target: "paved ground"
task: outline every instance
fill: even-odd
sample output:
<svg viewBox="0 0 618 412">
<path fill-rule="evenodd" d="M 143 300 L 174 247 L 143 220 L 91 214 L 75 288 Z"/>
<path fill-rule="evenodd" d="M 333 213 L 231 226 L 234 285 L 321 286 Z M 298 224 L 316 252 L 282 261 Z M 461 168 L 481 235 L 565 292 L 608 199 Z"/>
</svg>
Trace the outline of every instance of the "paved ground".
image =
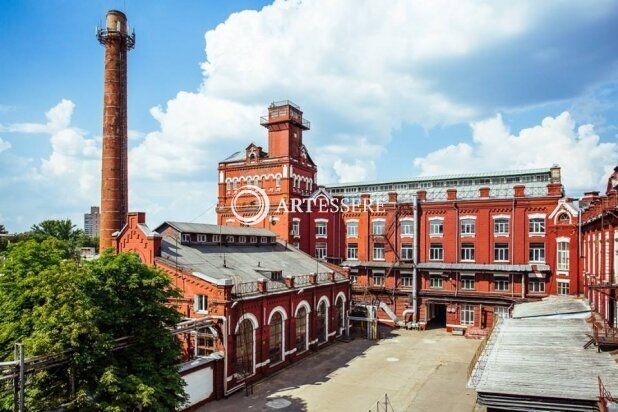
<svg viewBox="0 0 618 412">
<path fill-rule="evenodd" d="M 377 342 L 360 339 L 347 343 L 338 343 L 307 358 L 254 386 L 253 394 L 247 397 L 244 390 L 232 395 L 227 399 L 208 404 L 202 411 L 232 412 L 241 411 L 332 411 L 336 412 L 377 410 L 376 402 L 388 394 L 393 411 L 429 411 L 433 412 L 450 411 L 473 411 L 476 397 L 474 392 L 465 388 L 468 364 L 480 342 L 446 334 L 442 328 L 423 332 L 400 330 L 392 332 L 388 337 Z"/>
</svg>

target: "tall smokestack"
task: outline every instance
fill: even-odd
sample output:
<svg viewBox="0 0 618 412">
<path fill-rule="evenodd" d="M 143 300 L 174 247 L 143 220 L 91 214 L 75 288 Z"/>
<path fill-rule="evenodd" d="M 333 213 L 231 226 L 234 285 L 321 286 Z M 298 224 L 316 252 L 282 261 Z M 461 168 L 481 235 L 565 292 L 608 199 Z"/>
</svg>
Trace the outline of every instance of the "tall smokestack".
<svg viewBox="0 0 618 412">
<path fill-rule="evenodd" d="M 100 251 L 113 246 L 113 233 L 121 229 L 126 224 L 128 209 L 128 196 L 127 121 L 127 51 L 133 48 L 135 44 L 135 33 L 129 34 L 126 15 L 119 11 L 111 10 L 106 14 L 105 28 L 97 27 L 97 38 L 105 47 L 104 98 L 103 125 L 102 158 L 101 208 L 100 215 Z"/>
</svg>

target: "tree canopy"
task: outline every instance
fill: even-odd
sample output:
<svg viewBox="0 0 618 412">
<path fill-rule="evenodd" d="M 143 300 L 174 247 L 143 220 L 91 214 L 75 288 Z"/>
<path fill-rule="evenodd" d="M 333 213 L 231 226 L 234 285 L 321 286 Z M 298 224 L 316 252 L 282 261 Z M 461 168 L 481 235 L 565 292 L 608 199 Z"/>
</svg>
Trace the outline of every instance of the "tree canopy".
<svg viewBox="0 0 618 412">
<path fill-rule="evenodd" d="M 49 237 L 41 241 L 33 239 L 11 244 L 0 259 L 0 360 L 12 360 L 14 343 L 23 342 L 28 357 L 69 351 L 70 365 L 30 375 L 26 392 L 27 410 L 49 410 L 62 404 L 70 410 L 130 411 L 135 410 L 169 411 L 178 408 L 185 400 L 182 381 L 176 367 L 180 357 L 180 346 L 165 328 L 179 322 L 180 314 L 166 305 L 168 298 L 179 297 L 179 292 L 173 288 L 169 277 L 154 268 L 143 265 L 136 255 L 104 253 L 99 259 L 89 262 L 77 262 L 67 250 L 67 240 Z M 12 393 L 0 394 L 0 410 L 12 408 Z M 128 338 L 129 347 L 112 351 L 117 338 Z M 71 391 L 70 376 L 75 389 L 70 401 L 66 403 Z"/>
</svg>

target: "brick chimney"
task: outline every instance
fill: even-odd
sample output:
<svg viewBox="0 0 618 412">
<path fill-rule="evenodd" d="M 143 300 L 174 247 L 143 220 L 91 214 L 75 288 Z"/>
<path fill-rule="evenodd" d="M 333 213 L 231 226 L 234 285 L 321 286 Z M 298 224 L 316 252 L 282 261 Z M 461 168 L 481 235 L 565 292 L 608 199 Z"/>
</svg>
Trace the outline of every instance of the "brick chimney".
<svg viewBox="0 0 618 412">
<path fill-rule="evenodd" d="M 514 197 L 525 197 L 525 186 L 523 185 L 516 185 L 514 186 L 513 187 L 513 193 Z"/>
<path fill-rule="evenodd" d="M 388 201 L 391 203 L 397 203 L 398 196 L 397 192 L 389 192 L 388 195 Z"/>
<path fill-rule="evenodd" d="M 457 189 L 453 188 L 449 188 L 446 192 L 447 192 L 447 200 L 456 200 L 457 198 Z"/>
<path fill-rule="evenodd" d="M 479 196 L 482 198 L 489 198 L 490 194 L 490 188 L 488 187 L 481 187 L 479 190 Z"/>
<path fill-rule="evenodd" d="M 419 201 L 423 201 L 426 200 L 426 196 L 427 192 L 424 190 L 420 190 L 418 191 L 417 192 L 417 198 Z"/>
</svg>

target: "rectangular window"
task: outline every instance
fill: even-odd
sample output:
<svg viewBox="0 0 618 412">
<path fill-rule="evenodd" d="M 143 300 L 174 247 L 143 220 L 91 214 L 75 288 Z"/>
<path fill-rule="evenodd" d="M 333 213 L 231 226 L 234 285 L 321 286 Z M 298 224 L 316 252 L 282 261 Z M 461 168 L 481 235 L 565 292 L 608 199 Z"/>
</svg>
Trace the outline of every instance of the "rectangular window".
<svg viewBox="0 0 618 412">
<path fill-rule="evenodd" d="M 413 230 L 413 220 L 402 220 L 401 223 L 401 235 L 404 236 L 412 236 L 414 235 Z"/>
<path fill-rule="evenodd" d="M 508 235 L 509 233 L 509 219 L 505 218 L 498 218 L 494 220 L 494 234 L 497 235 Z"/>
<path fill-rule="evenodd" d="M 400 283 L 401 287 L 407 288 L 411 288 L 413 285 L 413 277 L 409 275 L 402 275 L 400 279 Z"/>
<path fill-rule="evenodd" d="M 373 274 L 372 279 L 373 277 L 373 286 L 384 286 L 384 276 L 381 272 L 380 274 Z"/>
<path fill-rule="evenodd" d="M 246 236 L 239 236 L 239 243 L 246 243 Z"/>
<path fill-rule="evenodd" d="M 404 260 L 413 260 L 413 244 L 404 243 L 401 247 L 401 259 Z"/>
<path fill-rule="evenodd" d="M 226 238 L 226 242 L 229 243 L 234 243 L 235 240 L 233 235 L 227 235 Z"/>
<path fill-rule="evenodd" d="M 216 243 L 220 242 L 220 235 L 212 235 L 212 242 L 216 242 Z"/>
<path fill-rule="evenodd" d="M 355 284 L 359 283 L 358 282 L 358 274 L 350 274 L 350 283 Z"/>
<path fill-rule="evenodd" d="M 208 297 L 205 295 L 195 295 L 194 298 L 194 308 L 195 312 L 202 313 L 207 313 L 208 305 Z"/>
<path fill-rule="evenodd" d="M 462 219 L 460 222 L 460 230 L 462 235 L 474 235 L 475 233 L 475 220 L 473 219 Z"/>
<path fill-rule="evenodd" d="M 509 260 L 509 248 L 508 244 L 495 244 L 494 247 L 494 261 L 499 262 L 505 262 Z"/>
<path fill-rule="evenodd" d="M 531 245 L 530 243 L 529 254 L 529 262 L 536 263 L 544 263 L 545 261 L 545 251 L 544 244 L 542 243 L 532 243 Z"/>
<path fill-rule="evenodd" d="M 348 244 L 347 247 L 347 259 L 353 260 L 357 260 L 358 258 L 358 244 Z"/>
<path fill-rule="evenodd" d="M 463 325 L 473 325 L 474 323 L 474 306 L 465 304 L 461 306 L 461 311 L 460 324 Z"/>
<path fill-rule="evenodd" d="M 265 244 L 268 243 L 268 238 L 264 236 L 262 236 L 260 242 Z"/>
<path fill-rule="evenodd" d="M 253 244 L 257 243 L 257 236 L 251 236 L 250 238 L 250 242 Z"/>
<path fill-rule="evenodd" d="M 436 275 L 430 277 L 430 288 L 435 289 L 442 289 L 443 287 L 443 277 L 438 275 Z"/>
<path fill-rule="evenodd" d="M 474 290 L 475 288 L 475 277 L 473 276 L 462 276 L 461 281 L 461 286 L 462 290 Z"/>
<path fill-rule="evenodd" d="M 296 220 L 295 219 L 292 223 L 292 236 L 297 237 L 301 236 L 300 235 L 300 221 Z"/>
<path fill-rule="evenodd" d="M 203 332 L 199 329 L 195 335 L 195 355 L 199 357 L 207 356 L 213 353 L 215 349 L 215 337 L 209 332 Z"/>
<path fill-rule="evenodd" d="M 509 317 L 509 312 L 507 307 L 503 307 L 497 306 L 499 307 L 494 307 L 494 317 L 497 319 L 501 318 L 504 319 L 508 319 Z"/>
<path fill-rule="evenodd" d="M 508 278 L 498 277 L 494 277 L 494 290 L 500 292 L 504 292 L 509 290 L 509 282 Z"/>
<path fill-rule="evenodd" d="M 316 232 L 316 236 L 319 237 L 326 237 L 327 235 L 327 222 L 321 221 L 317 221 L 315 224 Z"/>
<path fill-rule="evenodd" d="M 383 221 L 373 221 L 372 224 L 372 234 L 378 236 L 384 235 L 385 222 Z"/>
<path fill-rule="evenodd" d="M 351 237 L 355 237 L 358 236 L 358 222 L 354 222 L 350 221 L 346 223 L 346 230 L 347 236 Z"/>
<path fill-rule="evenodd" d="M 385 256 L 384 255 L 384 244 L 376 243 L 373 247 L 373 259 L 376 260 L 384 260 Z"/>
<path fill-rule="evenodd" d="M 564 271 L 569 271 L 569 242 L 560 241 L 562 242 L 558 242 L 557 253 L 557 270 Z"/>
<path fill-rule="evenodd" d="M 464 261 L 474 261 L 475 257 L 474 246 L 474 244 L 462 244 L 461 249 L 461 260 Z"/>
<path fill-rule="evenodd" d="M 544 280 L 540 279 L 529 279 L 528 287 L 528 291 L 531 293 L 544 293 L 545 291 L 545 284 Z"/>
<path fill-rule="evenodd" d="M 326 244 L 317 244 L 316 247 L 316 255 L 315 255 L 317 259 L 325 259 L 327 255 L 327 248 Z"/>
<path fill-rule="evenodd" d="M 569 286 L 569 282 L 560 281 L 559 280 L 557 284 L 558 288 L 558 295 L 569 295 L 570 293 Z"/>
<path fill-rule="evenodd" d="M 191 240 L 190 234 L 182 234 L 182 241 L 185 242 L 190 242 Z"/>
<path fill-rule="evenodd" d="M 197 236 L 197 241 L 201 243 L 203 243 L 207 242 L 207 235 L 200 234 L 198 235 Z"/>
<path fill-rule="evenodd" d="M 443 221 L 441 220 L 434 219 L 429 222 L 430 235 L 442 235 L 443 233 Z"/>
<path fill-rule="evenodd" d="M 530 218 L 529 223 L 529 234 L 532 235 L 537 235 L 544 234 L 545 232 L 545 219 L 543 218 Z"/>
<path fill-rule="evenodd" d="M 442 261 L 443 259 L 443 249 L 442 244 L 434 243 L 433 242 L 430 246 L 429 255 L 429 259 L 435 261 Z"/>
</svg>

